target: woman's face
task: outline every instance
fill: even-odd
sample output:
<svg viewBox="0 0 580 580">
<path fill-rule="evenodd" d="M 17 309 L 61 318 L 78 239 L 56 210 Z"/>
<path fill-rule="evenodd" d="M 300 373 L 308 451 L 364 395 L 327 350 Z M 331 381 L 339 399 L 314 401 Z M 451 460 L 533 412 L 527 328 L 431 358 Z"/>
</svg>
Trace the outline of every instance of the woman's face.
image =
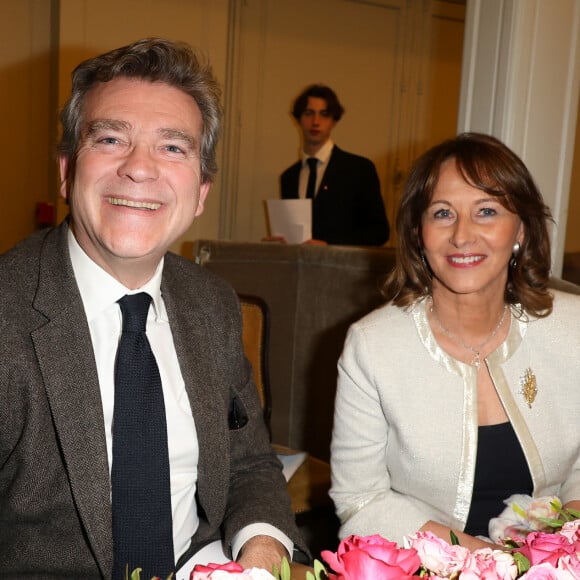
<svg viewBox="0 0 580 580">
<path fill-rule="evenodd" d="M 485 297 L 503 295 L 507 281 L 509 263 L 515 242 L 523 242 L 524 227 L 518 215 L 505 208 L 497 198 L 468 184 L 457 169 L 453 158 L 443 164 L 431 201 L 422 217 L 423 250 L 433 274 L 433 292 L 439 291 L 441 286 L 454 294 L 475 294 Z"/>
</svg>

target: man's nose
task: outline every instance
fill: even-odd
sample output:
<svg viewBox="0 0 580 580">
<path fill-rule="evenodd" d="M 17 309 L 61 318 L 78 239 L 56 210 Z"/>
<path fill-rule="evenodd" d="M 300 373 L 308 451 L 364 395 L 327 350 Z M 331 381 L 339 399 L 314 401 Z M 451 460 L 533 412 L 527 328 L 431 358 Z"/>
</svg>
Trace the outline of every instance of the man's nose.
<svg viewBox="0 0 580 580">
<path fill-rule="evenodd" d="M 147 145 L 136 145 L 131 147 L 118 169 L 119 176 L 127 177 L 135 182 L 139 182 L 158 178 L 158 168 L 153 153 Z"/>
</svg>

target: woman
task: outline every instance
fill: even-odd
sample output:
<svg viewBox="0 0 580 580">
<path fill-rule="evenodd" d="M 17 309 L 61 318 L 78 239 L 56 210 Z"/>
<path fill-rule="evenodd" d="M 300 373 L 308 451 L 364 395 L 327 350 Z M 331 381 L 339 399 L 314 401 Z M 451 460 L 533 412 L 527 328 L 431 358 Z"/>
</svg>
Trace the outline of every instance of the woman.
<svg viewBox="0 0 580 580">
<path fill-rule="evenodd" d="M 493 137 L 477 134 L 464 134 L 430 149 L 415 163 L 407 183 L 397 217 L 397 264 L 383 288 L 388 303 L 351 326 L 340 361 L 331 456 L 332 470 L 332 496 L 342 523 L 340 537 L 378 533 L 395 542 L 418 530 L 428 530 L 449 541 L 451 528 L 464 546 L 472 549 L 487 545 L 488 522 L 505 508 L 503 501 L 514 493 L 542 496 L 557 495 L 572 508 L 580 508 L 580 374 L 580 296 L 549 290 L 550 246 L 547 225 L 551 215 L 525 166 L 515 154 Z"/>
</svg>

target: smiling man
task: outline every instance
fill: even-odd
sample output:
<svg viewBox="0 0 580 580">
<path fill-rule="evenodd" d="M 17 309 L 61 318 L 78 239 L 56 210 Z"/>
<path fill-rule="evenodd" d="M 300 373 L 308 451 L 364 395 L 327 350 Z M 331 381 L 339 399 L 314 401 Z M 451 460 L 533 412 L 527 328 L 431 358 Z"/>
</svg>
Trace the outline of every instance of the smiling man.
<svg viewBox="0 0 580 580">
<path fill-rule="evenodd" d="M 81 63 L 73 73 L 72 95 L 61 113 L 63 131 L 59 151 L 62 195 L 70 204 L 70 216 L 59 227 L 38 232 L 0 258 L 0 422 L 0 571 L 9 578 L 125 578 L 125 572 L 141 566 L 143 577 L 185 575 L 183 565 L 202 548 L 215 547 L 211 557 L 235 558 L 245 567 L 270 567 L 304 548 L 294 522 L 280 465 L 271 449 L 250 367 L 243 354 L 239 305 L 232 289 L 219 278 L 167 250 L 201 213 L 216 171 L 215 152 L 221 121 L 220 90 L 208 64 L 199 60 L 188 46 L 159 39 L 145 39 Z"/>
<path fill-rule="evenodd" d="M 388 241 L 390 230 L 381 194 L 380 183 L 375 166 L 369 159 L 344 151 L 335 145 L 331 138 L 331 132 L 345 111 L 331 87 L 316 84 L 305 88 L 293 103 L 292 115 L 298 124 L 302 139 L 302 158 L 283 172 L 280 178 L 281 194 L 282 199 L 312 198 L 312 243 L 347 245 L 379 246 Z"/>
</svg>

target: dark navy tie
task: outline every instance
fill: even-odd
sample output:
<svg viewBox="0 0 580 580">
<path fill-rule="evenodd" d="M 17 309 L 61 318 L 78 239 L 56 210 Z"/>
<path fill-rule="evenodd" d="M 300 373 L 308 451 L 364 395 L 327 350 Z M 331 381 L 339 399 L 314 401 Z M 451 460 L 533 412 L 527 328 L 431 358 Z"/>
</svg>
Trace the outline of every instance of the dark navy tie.
<svg viewBox="0 0 580 580">
<path fill-rule="evenodd" d="M 157 364 L 146 335 L 146 323 L 151 297 L 145 293 L 124 296 L 119 302 L 123 318 L 122 333 L 118 349 L 115 370 L 115 388 L 113 426 L 113 455 L 111 479 L 114 557 L 113 580 L 124 580 L 126 568 L 130 574 L 136 568 L 142 568 L 141 578 L 166 577 L 175 569 L 172 529 L 170 478 L 165 410 L 161 381 Z"/>
<path fill-rule="evenodd" d="M 318 160 L 314 157 L 310 157 L 306 160 L 309 167 L 309 173 L 307 185 L 306 198 L 314 199 L 316 190 L 317 170 L 317 166 Z"/>
</svg>

